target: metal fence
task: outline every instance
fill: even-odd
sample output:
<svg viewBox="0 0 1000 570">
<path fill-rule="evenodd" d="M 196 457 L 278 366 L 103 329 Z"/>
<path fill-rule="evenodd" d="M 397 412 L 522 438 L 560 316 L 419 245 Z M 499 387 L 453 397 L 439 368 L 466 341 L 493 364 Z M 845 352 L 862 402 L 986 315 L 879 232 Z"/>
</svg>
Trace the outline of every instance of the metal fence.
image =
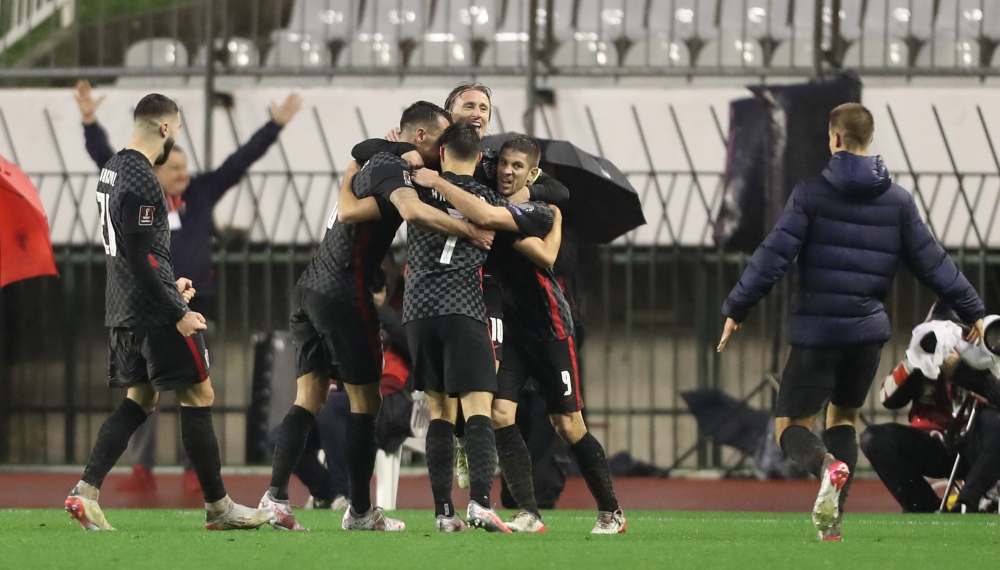
<svg viewBox="0 0 1000 570">
<path fill-rule="evenodd" d="M 944 75 L 995 76 L 1000 74 L 1000 62 L 993 56 L 1000 41 L 1000 0 L 172 0 L 134 3 L 131 8 L 110 0 L 78 0 L 77 21 L 66 29 L 53 17 L 49 35 L 16 54 L 0 53 L 0 78 L 62 77 L 66 74 L 109 77 L 170 74 L 187 77 L 218 73 L 226 75 L 320 77 L 363 75 L 436 74 L 523 76 L 531 68 L 543 76 L 720 76 L 806 76 L 841 67 L 857 68 L 871 75 Z"/>
<path fill-rule="evenodd" d="M 671 238 L 666 217 L 649 222 L 665 229 L 653 244 L 639 244 L 632 240 L 586 250 L 581 254 L 585 337 L 582 343 L 584 391 L 588 406 L 588 422 L 611 452 L 623 451 L 662 467 L 736 469 L 744 465 L 741 455 L 701 436 L 680 394 L 698 388 L 717 388 L 757 409 L 770 410 L 772 390 L 787 350 L 782 336 L 795 277 L 791 276 L 757 309 L 725 354 L 714 353 L 721 325 L 719 306 L 747 262 L 748 255 L 726 252 L 711 246 L 689 246 Z M 106 389 L 107 353 L 103 316 L 104 254 L 99 245 L 56 246 L 60 277 L 12 285 L 1 291 L 0 365 L 0 461 L 14 463 L 70 463 L 83 461 L 100 424 L 122 395 Z M 220 287 L 220 312 L 212 344 L 212 374 L 217 393 L 216 416 L 225 462 L 243 463 L 254 332 L 286 328 L 292 288 L 310 258 L 314 244 L 274 244 L 223 233 L 216 244 L 215 261 Z M 722 177 L 720 172 L 650 170 L 627 173 L 644 198 L 667 203 L 678 193 L 693 207 L 717 210 Z M 921 321 L 933 298 L 905 270 L 899 277 L 886 304 L 897 333 L 883 355 L 882 374 L 901 359 L 910 327 Z M 988 307 L 998 306 L 1000 255 L 970 243 L 970 247 L 953 249 L 955 259 L 986 298 Z M 975 208 L 990 208 L 989 219 L 996 218 L 997 200 L 985 205 L 983 188 L 1000 186 L 1000 173 L 958 173 L 962 185 L 946 199 Z M 924 207 L 946 197 L 937 190 L 956 173 L 919 172 L 898 174 L 902 184 L 911 183 Z M 290 198 L 297 172 L 256 172 L 237 191 L 250 193 L 263 176 L 283 179 Z M 864 411 L 867 421 L 899 420 L 899 414 L 881 409 L 873 396 Z M 40 186 L 47 175 L 66 180 L 75 177 L 87 188 L 95 182 L 95 173 L 35 175 Z M 322 191 L 340 181 L 336 174 L 316 174 L 314 184 Z M 995 224 L 976 230 L 970 224 L 964 231 L 985 236 Z M 161 448 L 160 457 L 173 458 L 173 450 Z M 161 406 L 169 411 L 176 406 L 168 397 Z M 406 250 L 399 248 L 395 253 L 402 260 Z M 310 229 L 316 240 L 322 228 Z M 949 231 L 932 223 L 935 232 Z"/>
</svg>

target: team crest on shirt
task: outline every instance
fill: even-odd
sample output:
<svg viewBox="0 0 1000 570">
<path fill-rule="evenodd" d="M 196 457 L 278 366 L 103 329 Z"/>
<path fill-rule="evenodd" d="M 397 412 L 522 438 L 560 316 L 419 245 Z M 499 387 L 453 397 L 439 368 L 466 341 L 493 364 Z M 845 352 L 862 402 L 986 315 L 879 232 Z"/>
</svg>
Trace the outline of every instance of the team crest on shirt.
<svg viewBox="0 0 1000 570">
<path fill-rule="evenodd" d="M 411 179 L 411 175 L 409 171 L 404 170 L 403 173 L 403 179 L 404 183 L 408 186 L 413 187 L 413 184 Z"/>
<path fill-rule="evenodd" d="M 144 206 L 140 206 L 139 215 L 138 226 L 152 226 L 154 217 L 154 206 L 142 205 Z"/>
</svg>

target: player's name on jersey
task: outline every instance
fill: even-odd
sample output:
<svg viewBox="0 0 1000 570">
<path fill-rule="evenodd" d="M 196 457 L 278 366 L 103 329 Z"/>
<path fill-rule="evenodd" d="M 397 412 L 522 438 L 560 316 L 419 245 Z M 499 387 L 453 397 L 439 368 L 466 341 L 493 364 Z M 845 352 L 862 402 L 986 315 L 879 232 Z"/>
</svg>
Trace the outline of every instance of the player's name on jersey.
<svg viewBox="0 0 1000 570">
<path fill-rule="evenodd" d="M 433 200 L 442 202 L 451 208 L 452 204 L 444 196 L 434 189 L 429 189 L 431 196 Z M 485 202 L 486 198 L 482 196 L 476 196 L 481 200 Z"/>
<path fill-rule="evenodd" d="M 107 184 L 111 186 L 114 186 L 117 175 L 117 173 L 106 168 L 101 170 L 100 177 L 100 182 Z"/>
</svg>

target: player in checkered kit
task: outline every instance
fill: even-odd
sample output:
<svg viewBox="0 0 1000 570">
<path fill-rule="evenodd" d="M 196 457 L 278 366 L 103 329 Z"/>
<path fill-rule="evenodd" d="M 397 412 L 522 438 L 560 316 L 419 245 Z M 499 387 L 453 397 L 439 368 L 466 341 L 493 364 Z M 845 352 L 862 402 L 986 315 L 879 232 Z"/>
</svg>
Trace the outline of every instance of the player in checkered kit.
<svg viewBox="0 0 1000 570">
<path fill-rule="evenodd" d="M 459 397 L 466 422 L 466 446 L 470 467 L 470 500 L 467 512 L 469 524 L 494 532 L 511 532 L 490 507 L 489 499 L 496 463 L 496 446 L 490 414 L 493 396 L 497 388 L 494 353 L 483 300 L 482 268 L 488 254 L 466 241 L 411 227 L 408 236 L 408 254 L 403 316 L 413 361 L 415 388 L 427 393 L 432 418 L 427 437 L 427 459 L 439 531 L 463 531 L 466 526 L 455 514 L 451 498 L 452 467 L 454 463 L 454 400 L 448 396 Z M 441 137 L 441 176 L 477 198 L 498 206 L 502 200 L 494 191 L 475 182 L 472 176 L 480 159 L 479 138 L 476 128 L 466 123 L 450 126 Z M 417 186 L 423 202 L 456 217 L 462 217 L 439 192 Z"/>
<path fill-rule="evenodd" d="M 598 505 L 598 519 L 592 534 L 614 534 L 626 532 L 627 523 L 616 498 L 608 462 L 602 444 L 588 431 L 583 419 L 576 352 L 569 306 L 552 270 L 561 245 L 561 216 L 558 209 L 543 202 L 530 200 L 526 182 L 537 177 L 541 151 L 537 143 L 530 137 L 522 136 L 507 141 L 500 150 L 498 162 L 498 188 L 504 198 L 494 206 L 474 198 L 447 180 L 426 169 L 417 172 L 414 180 L 443 194 L 460 212 L 477 225 L 500 232 L 490 253 L 488 267 L 499 278 L 503 296 L 503 317 L 507 332 L 505 352 L 498 373 L 498 391 L 492 407 L 500 467 L 520 511 L 507 526 L 516 532 L 544 532 L 532 486 L 530 457 L 514 423 L 518 398 L 529 377 L 536 379 L 545 397 L 550 419 L 557 433 L 567 442 Z"/>
<path fill-rule="evenodd" d="M 100 488 L 108 472 L 123 454 L 132 435 L 153 411 L 161 391 L 175 391 L 181 406 L 182 441 L 198 475 L 206 506 L 206 529 L 215 530 L 258 528 L 270 520 L 271 512 L 235 504 L 227 494 L 221 478 L 221 461 L 211 415 L 214 394 L 209 377 L 208 355 L 199 333 L 206 329 L 204 316 L 189 310 L 187 304 L 196 294 L 189 279 L 174 280 L 170 252 L 170 233 L 165 196 L 151 166 L 164 163 L 181 127 L 178 106 L 164 95 L 149 94 L 138 103 L 134 112 L 135 128 L 128 146 L 109 160 L 102 171 L 96 193 L 107 260 L 106 321 L 109 332 L 110 360 L 109 383 L 112 388 L 127 388 L 127 396 L 101 427 L 83 477 L 65 501 L 65 508 L 86 530 L 112 530 L 98 503 Z"/>
<path fill-rule="evenodd" d="M 338 204 L 331 216 L 321 246 L 296 286 L 291 331 L 297 354 L 297 398 L 282 423 L 275 450 L 271 483 L 259 505 L 274 511 L 274 527 L 287 530 L 306 530 L 296 521 L 288 502 L 288 486 L 293 469 L 301 457 L 309 433 L 326 400 L 331 377 L 335 375 L 344 385 L 352 403 L 346 434 L 351 506 L 346 510 L 341 526 L 346 530 L 402 531 L 405 523 L 385 516 L 371 503 L 370 486 L 377 450 L 375 435 L 376 419 L 381 407 L 380 383 L 383 360 L 379 335 L 380 325 L 369 286 L 404 219 L 412 227 L 426 227 L 487 248 L 492 241 L 492 232 L 482 230 L 422 203 L 412 185 L 408 160 L 431 165 L 438 161 L 438 139 L 450 122 L 443 109 L 428 102 L 416 102 L 403 113 L 400 123 L 406 141 L 415 147 L 414 155 L 402 158 L 386 153 L 376 154 L 362 169 L 354 162 L 346 175 Z"/>
</svg>

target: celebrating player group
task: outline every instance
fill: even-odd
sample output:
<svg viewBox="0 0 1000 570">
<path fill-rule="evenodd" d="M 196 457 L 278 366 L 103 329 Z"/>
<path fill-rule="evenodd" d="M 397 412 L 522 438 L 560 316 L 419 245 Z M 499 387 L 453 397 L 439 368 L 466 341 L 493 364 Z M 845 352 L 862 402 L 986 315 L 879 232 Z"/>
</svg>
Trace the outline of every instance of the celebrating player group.
<svg viewBox="0 0 1000 570">
<path fill-rule="evenodd" d="M 344 530 L 404 531 L 405 522 L 387 517 L 371 502 L 370 487 L 377 452 L 376 421 L 382 402 L 379 386 L 383 363 L 379 321 L 370 286 L 403 220 L 409 225 L 403 316 L 410 351 L 415 388 L 426 393 L 432 418 L 427 434 L 426 454 L 438 532 L 460 532 L 472 527 L 500 533 L 546 531 L 534 495 L 529 452 L 514 421 L 519 394 L 530 377 L 540 385 L 554 429 L 569 445 L 598 507 L 593 534 L 622 534 L 628 525 L 616 498 L 605 450 L 585 425 L 569 305 L 552 269 L 562 241 L 562 217 L 557 204 L 568 199 L 569 189 L 539 170 L 540 148 L 531 137 L 514 137 L 497 149 L 481 148 L 493 108 L 488 87 L 467 82 L 452 90 L 443 107 L 421 100 L 407 107 L 389 138 L 359 143 L 319 249 L 295 286 L 290 326 L 297 357 L 297 398 L 281 424 L 274 454 L 271 482 L 256 509 L 235 504 L 225 492 L 211 416 L 213 395 L 208 374 L 208 354 L 200 337 L 205 318 L 186 307 L 195 292 L 189 279 L 174 280 L 170 257 L 167 206 L 151 167 L 166 159 L 181 124 L 176 104 L 161 95 L 148 95 L 136 106 L 134 138 L 104 167 L 98 191 L 108 263 L 107 320 L 110 331 L 110 385 L 129 388 L 127 397 L 102 426 L 83 477 L 66 500 L 66 509 L 88 530 L 112 530 L 97 503 L 102 480 L 127 447 L 127 441 L 153 410 L 159 391 L 175 390 L 181 403 L 182 436 L 204 492 L 208 530 L 272 527 L 302 532 L 289 503 L 288 486 L 334 377 L 344 385 L 350 401 L 345 450 L 350 484 L 350 503 L 341 522 Z M 456 421 L 465 420 L 462 450 L 469 459 L 470 498 L 464 518 L 456 512 L 451 495 L 456 449 Z M 518 506 L 518 513 L 505 522 L 492 510 L 489 496 L 498 464 Z"/>
</svg>

